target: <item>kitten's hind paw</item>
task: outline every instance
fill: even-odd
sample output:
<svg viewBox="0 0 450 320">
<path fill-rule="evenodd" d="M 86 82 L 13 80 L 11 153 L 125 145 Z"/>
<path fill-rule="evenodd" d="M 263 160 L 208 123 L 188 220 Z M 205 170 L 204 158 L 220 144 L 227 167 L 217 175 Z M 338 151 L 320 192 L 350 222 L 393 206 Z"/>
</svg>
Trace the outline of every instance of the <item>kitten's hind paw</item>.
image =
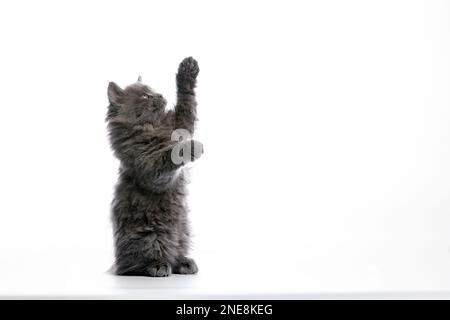
<svg viewBox="0 0 450 320">
<path fill-rule="evenodd" d="M 165 277 L 169 276 L 172 272 L 170 264 L 165 262 L 155 262 L 146 268 L 147 274 L 152 277 Z"/>
<path fill-rule="evenodd" d="M 184 257 L 180 259 L 179 259 L 178 263 L 174 266 L 173 271 L 173 273 L 178 274 L 195 274 L 198 272 L 198 268 L 194 260 L 190 258 Z"/>
</svg>

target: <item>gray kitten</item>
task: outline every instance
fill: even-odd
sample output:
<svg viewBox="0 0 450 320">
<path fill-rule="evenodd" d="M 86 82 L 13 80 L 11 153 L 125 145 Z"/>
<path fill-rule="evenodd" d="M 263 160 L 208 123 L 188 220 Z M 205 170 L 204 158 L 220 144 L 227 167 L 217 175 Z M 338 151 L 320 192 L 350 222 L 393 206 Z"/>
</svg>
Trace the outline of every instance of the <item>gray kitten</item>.
<svg viewBox="0 0 450 320">
<path fill-rule="evenodd" d="M 203 150 L 200 142 L 194 140 L 174 141 L 170 138 L 174 129 L 184 129 L 193 135 L 196 119 L 196 102 L 194 90 L 199 69 L 197 62 L 190 56 L 181 62 L 176 76 L 177 92 L 177 102 L 174 110 L 166 111 L 166 101 L 163 96 L 141 82 L 141 78 L 135 83 L 123 89 L 113 82 L 109 82 L 108 91 L 109 104 L 107 120 L 111 145 L 116 157 L 120 160 L 119 179 L 116 186 L 114 199 L 112 203 L 112 215 L 115 249 L 115 273 L 119 275 L 168 276 L 172 273 L 185 274 L 195 274 L 198 270 L 196 263 L 186 256 L 189 248 L 189 230 L 185 200 L 186 193 L 185 189 L 186 181 L 183 171 L 184 163 L 176 164 L 172 161 L 172 151 L 175 147 L 193 151 L 188 158 L 191 162 L 200 156 L 198 150 Z M 190 148 L 184 148 L 188 143 Z"/>
</svg>

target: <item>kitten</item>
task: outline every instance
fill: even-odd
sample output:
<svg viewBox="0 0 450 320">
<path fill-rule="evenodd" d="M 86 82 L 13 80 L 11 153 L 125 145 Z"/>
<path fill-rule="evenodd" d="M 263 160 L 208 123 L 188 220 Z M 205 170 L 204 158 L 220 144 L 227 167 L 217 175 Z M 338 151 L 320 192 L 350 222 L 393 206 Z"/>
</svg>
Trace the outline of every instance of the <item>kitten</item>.
<svg viewBox="0 0 450 320">
<path fill-rule="evenodd" d="M 189 228 L 185 201 L 186 191 L 186 179 L 183 172 L 183 163 L 176 164 L 173 160 L 173 149 L 182 146 L 181 151 L 191 150 L 189 161 L 197 159 L 203 151 L 201 143 L 194 140 L 174 141 L 170 138 L 175 129 L 184 129 L 192 135 L 194 131 L 196 119 L 196 102 L 195 95 L 196 79 L 199 72 L 198 63 L 190 56 L 181 62 L 176 76 L 177 92 L 177 102 L 174 110 L 166 111 L 166 99 L 142 82 L 140 76 L 137 82 L 123 89 L 113 82 L 109 83 L 108 90 L 109 106 L 106 118 L 111 145 L 116 157 L 120 160 L 119 179 L 116 186 L 114 199 L 112 203 L 112 217 L 115 247 L 115 273 L 119 275 L 136 275 L 162 277 L 175 273 L 180 274 L 195 274 L 199 270 L 193 259 L 187 257 L 189 246 Z"/>
</svg>

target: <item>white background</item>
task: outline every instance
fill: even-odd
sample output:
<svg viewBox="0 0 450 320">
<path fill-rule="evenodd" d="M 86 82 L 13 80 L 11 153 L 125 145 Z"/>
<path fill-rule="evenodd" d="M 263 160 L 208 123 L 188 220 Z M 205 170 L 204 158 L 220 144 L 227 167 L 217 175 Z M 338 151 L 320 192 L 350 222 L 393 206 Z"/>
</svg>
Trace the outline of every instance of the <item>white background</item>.
<svg viewBox="0 0 450 320">
<path fill-rule="evenodd" d="M 60 296 L 107 295 L 158 297 L 180 289 L 188 295 L 257 295 L 296 297 L 315 293 L 446 292 L 450 289 L 450 3 L 443 1 L 225 1 L 16 1 L 0 3 L 0 137 L 2 154 L 0 160 L 0 295 L 5 296 Z M 204 143 L 206 153 L 192 167 L 189 199 L 194 236 L 193 254 L 200 266 L 199 276 L 166 279 L 118 278 L 105 273 L 113 261 L 109 208 L 118 165 L 109 148 L 104 120 L 107 106 L 106 89 L 109 80 L 125 87 L 142 75 L 144 81 L 168 98 L 170 107 L 175 103 L 175 75 L 179 61 L 190 54 L 198 60 L 201 71 L 198 79 L 199 123 L 196 138 Z"/>
</svg>

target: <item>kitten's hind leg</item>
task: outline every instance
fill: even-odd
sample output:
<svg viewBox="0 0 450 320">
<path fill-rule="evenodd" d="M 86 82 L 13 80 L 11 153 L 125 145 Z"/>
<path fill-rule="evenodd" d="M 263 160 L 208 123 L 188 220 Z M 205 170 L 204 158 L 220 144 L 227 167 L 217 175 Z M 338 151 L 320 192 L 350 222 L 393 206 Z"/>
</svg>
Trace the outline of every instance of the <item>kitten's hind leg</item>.
<svg viewBox="0 0 450 320">
<path fill-rule="evenodd" d="M 139 276 L 162 277 L 167 277 L 172 273 L 172 269 L 170 264 L 166 262 L 153 261 L 153 262 L 145 264 L 141 264 L 125 267 L 120 267 L 115 269 L 115 274 L 125 276 Z"/>
<path fill-rule="evenodd" d="M 113 272 L 117 275 L 122 276 L 147 276 L 148 273 L 146 269 L 146 266 L 142 265 L 132 265 L 126 266 L 120 265 L 122 266 L 115 266 L 115 271 Z"/>
<path fill-rule="evenodd" d="M 176 260 L 178 261 L 174 264 L 173 269 L 173 273 L 176 274 L 195 274 L 198 272 L 198 268 L 194 260 L 190 258 L 184 257 L 182 257 Z"/>
</svg>

